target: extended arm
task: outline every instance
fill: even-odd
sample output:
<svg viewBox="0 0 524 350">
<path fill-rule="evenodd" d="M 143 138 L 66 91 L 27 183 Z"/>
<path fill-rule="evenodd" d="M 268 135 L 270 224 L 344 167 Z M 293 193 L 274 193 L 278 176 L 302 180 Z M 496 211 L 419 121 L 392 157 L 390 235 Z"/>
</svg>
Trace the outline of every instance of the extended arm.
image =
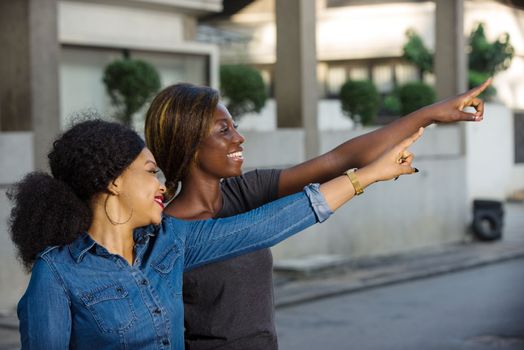
<svg viewBox="0 0 524 350">
<path fill-rule="evenodd" d="M 181 221 L 174 218 L 164 219 L 163 226 L 165 230 L 177 232 L 177 236 L 185 240 L 185 268 L 190 269 L 205 264 L 235 256 L 255 250 L 272 246 L 292 235 L 318 222 L 322 222 L 330 216 L 332 212 L 329 205 L 320 192 L 318 185 L 309 185 L 304 191 L 285 197 L 243 214 L 221 219 L 197 221 Z"/>
<path fill-rule="evenodd" d="M 161 227 L 168 232 L 178 232 L 185 245 L 184 265 L 187 270 L 198 266 L 256 250 L 269 247 L 302 230 L 316 223 L 325 220 L 332 212 L 355 196 L 355 188 L 353 182 L 349 180 L 348 176 L 342 175 L 321 185 L 310 185 L 302 192 L 285 197 L 244 214 L 222 219 L 199 221 L 183 221 L 172 218 L 165 219 Z M 363 188 L 375 182 L 388 180 L 400 175 L 416 172 L 411 166 L 414 156 L 406 149 L 421 136 L 423 128 L 391 149 L 369 165 L 357 171 L 358 180 Z"/>
<path fill-rule="evenodd" d="M 44 350 L 51 349 L 69 349 L 69 344 L 71 329 L 71 317 L 68 297 L 63 287 L 54 273 L 44 260 L 38 259 L 33 268 L 30 282 L 26 292 L 18 304 L 18 315 L 20 322 L 20 332 L 22 349 L 40 349 Z"/>
<path fill-rule="evenodd" d="M 450 123 L 460 121 L 481 121 L 484 109 L 483 101 L 476 97 L 490 85 L 491 79 L 481 85 L 465 93 L 420 109 L 383 127 L 345 142 L 334 149 L 320 156 L 282 171 L 279 182 L 279 196 L 284 196 L 299 191 L 308 183 L 322 183 L 334 178 L 346 170 L 352 168 L 361 168 L 369 164 L 388 149 L 415 132 L 421 127 L 425 127 L 433 123 Z M 475 113 L 464 113 L 463 109 L 470 106 L 476 109 Z"/>
</svg>

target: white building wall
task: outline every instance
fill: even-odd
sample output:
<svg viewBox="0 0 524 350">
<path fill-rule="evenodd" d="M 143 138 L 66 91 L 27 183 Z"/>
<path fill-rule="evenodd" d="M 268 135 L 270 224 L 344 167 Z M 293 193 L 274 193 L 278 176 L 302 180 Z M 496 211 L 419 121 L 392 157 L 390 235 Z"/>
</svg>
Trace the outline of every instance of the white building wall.
<svg viewBox="0 0 524 350">
<path fill-rule="evenodd" d="M 59 13 L 58 17 L 59 41 L 63 43 L 87 43 L 106 46 L 119 45 L 144 45 L 156 47 L 169 47 L 183 41 L 184 26 L 182 14 L 170 11 L 140 7 L 127 7 L 115 4 L 98 2 L 82 2 L 60 1 L 58 8 Z"/>
<path fill-rule="evenodd" d="M 483 123 L 466 123 L 465 128 L 467 156 L 466 160 L 467 174 L 468 200 L 479 199 L 484 199 L 504 200 L 515 191 L 524 189 L 524 164 L 515 164 L 514 137 L 514 115 L 508 108 L 501 104 L 486 104 L 485 117 Z"/>
<path fill-rule="evenodd" d="M 0 169 L 3 169 L 0 173 L 0 314 L 12 313 L 28 282 L 28 277 L 23 270 L 21 265 L 16 258 L 14 245 L 12 243 L 8 231 L 8 219 L 11 209 L 11 203 L 7 198 L 6 193 L 10 185 L 19 180 L 27 173 L 34 170 L 33 147 L 33 134 L 29 132 L 4 132 L 0 134 Z"/>
<path fill-rule="evenodd" d="M 340 100 L 327 100 L 323 99 L 318 101 L 318 114 L 319 130 L 348 130 L 353 128 L 354 124 L 352 120 L 342 112 Z M 277 129 L 276 112 L 276 101 L 273 99 L 269 99 L 260 113 L 250 113 L 241 117 L 238 123 L 240 130 L 250 131 L 254 130 L 259 131 L 273 131 Z"/>
<path fill-rule="evenodd" d="M 276 259 L 284 259 L 300 257 L 315 254 L 339 254 L 351 257 L 371 256 L 398 253 L 425 247 L 464 240 L 468 219 L 468 209 L 466 193 L 465 160 L 461 153 L 460 126 L 428 127 L 424 136 L 413 148 L 416 158 L 415 165 L 422 171 L 418 174 L 404 177 L 398 180 L 374 185 L 367 189 L 365 194 L 353 200 L 342 208 L 327 222 L 309 229 L 305 232 L 282 243 L 273 249 Z M 246 168 L 263 167 L 286 167 L 304 161 L 303 142 L 304 134 L 302 130 L 287 129 L 268 132 L 241 131 L 246 139 L 244 150 Z M 327 152 L 342 142 L 374 129 L 364 128 L 359 130 L 325 131 L 321 132 L 321 144 L 322 152 Z"/>
</svg>

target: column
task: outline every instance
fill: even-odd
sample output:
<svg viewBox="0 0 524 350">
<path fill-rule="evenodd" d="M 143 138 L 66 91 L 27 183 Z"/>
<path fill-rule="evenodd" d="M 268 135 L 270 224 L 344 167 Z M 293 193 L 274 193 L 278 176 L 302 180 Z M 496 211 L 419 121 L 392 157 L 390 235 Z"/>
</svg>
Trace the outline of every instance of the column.
<svg viewBox="0 0 524 350">
<path fill-rule="evenodd" d="M 282 1 L 276 0 L 275 5 L 277 40 L 275 74 L 275 91 L 277 107 L 277 124 L 279 128 L 305 128 L 305 158 L 310 158 L 319 155 L 319 137 L 317 115 L 318 101 L 316 64 L 316 0 L 288 0 Z"/>
<path fill-rule="evenodd" d="M 436 89 L 438 98 L 441 99 L 452 96 L 465 91 L 467 87 L 467 75 L 468 69 L 467 65 L 466 44 L 464 33 L 464 0 L 436 0 L 436 28 L 435 63 Z"/>
<path fill-rule="evenodd" d="M 56 136 L 60 128 L 58 79 L 59 49 L 57 29 L 57 0 L 17 0 L 15 1 L 0 1 L 0 46 L 2 50 L 0 57 L 0 121 L 0 131 L 34 131 L 34 139 L 35 165 L 36 169 L 45 169 L 47 165 L 47 154 L 51 146 L 51 142 Z"/>
</svg>

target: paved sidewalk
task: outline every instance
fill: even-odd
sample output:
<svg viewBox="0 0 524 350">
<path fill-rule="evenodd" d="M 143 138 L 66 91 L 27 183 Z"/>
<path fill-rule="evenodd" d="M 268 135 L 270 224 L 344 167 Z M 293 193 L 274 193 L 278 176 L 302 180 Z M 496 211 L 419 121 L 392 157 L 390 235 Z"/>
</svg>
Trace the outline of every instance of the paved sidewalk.
<svg viewBox="0 0 524 350">
<path fill-rule="evenodd" d="M 275 303 L 277 308 L 281 308 L 337 295 L 354 292 L 376 287 L 453 272 L 512 259 L 524 257 L 524 203 L 505 203 L 505 224 L 503 240 L 495 242 L 475 242 L 451 245 L 433 249 L 421 250 L 411 253 L 381 258 L 354 261 L 341 259 L 334 260 L 332 269 L 322 264 L 316 272 L 314 268 L 306 263 L 303 271 L 275 273 Z"/>
<path fill-rule="evenodd" d="M 275 303 L 277 308 L 295 305 L 319 299 L 417 279 L 430 277 L 517 258 L 524 258 L 524 241 L 518 242 L 477 243 L 455 245 L 435 250 L 418 251 L 412 254 L 354 263 L 344 268 L 338 267 L 338 273 L 322 273 L 318 276 L 307 278 L 290 278 L 278 273 L 275 280 Z"/>
</svg>

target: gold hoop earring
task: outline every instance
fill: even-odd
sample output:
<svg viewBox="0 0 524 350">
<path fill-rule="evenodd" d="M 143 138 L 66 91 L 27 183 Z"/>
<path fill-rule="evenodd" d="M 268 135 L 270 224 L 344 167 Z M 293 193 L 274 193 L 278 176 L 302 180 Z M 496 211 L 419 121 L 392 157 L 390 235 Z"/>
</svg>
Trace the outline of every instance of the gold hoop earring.
<svg viewBox="0 0 524 350">
<path fill-rule="evenodd" d="M 132 217 L 133 213 L 133 208 L 131 208 L 131 212 L 129 217 L 125 221 L 121 222 L 114 221 L 109 215 L 107 209 L 107 203 L 110 195 L 107 195 L 104 204 L 104 208 L 105 214 L 108 219 L 112 225 L 121 225 L 126 223 L 129 222 Z"/>
</svg>

